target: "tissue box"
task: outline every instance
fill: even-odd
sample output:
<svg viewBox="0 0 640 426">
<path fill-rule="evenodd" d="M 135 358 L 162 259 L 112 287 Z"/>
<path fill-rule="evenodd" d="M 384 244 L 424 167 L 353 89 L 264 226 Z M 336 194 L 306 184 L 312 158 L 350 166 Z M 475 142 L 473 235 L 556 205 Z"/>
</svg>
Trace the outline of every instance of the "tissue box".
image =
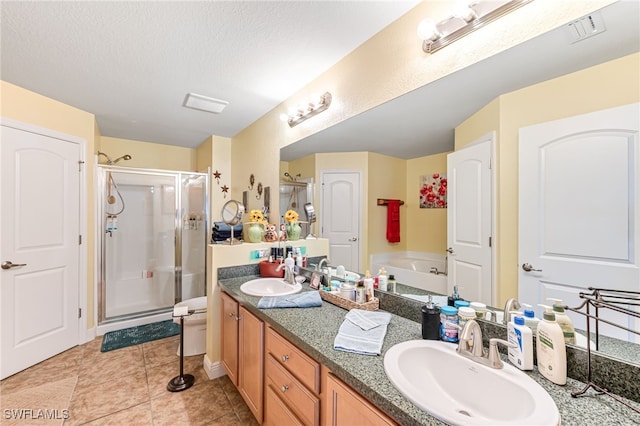
<svg viewBox="0 0 640 426">
<path fill-rule="evenodd" d="M 281 264 L 277 263 L 270 263 L 266 260 L 259 263 L 260 275 L 261 277 L 265 277 L 284 278 L 285 271 L 283 267 L 280 271 L 276 271 L 277 267 Z"/>
</svg>

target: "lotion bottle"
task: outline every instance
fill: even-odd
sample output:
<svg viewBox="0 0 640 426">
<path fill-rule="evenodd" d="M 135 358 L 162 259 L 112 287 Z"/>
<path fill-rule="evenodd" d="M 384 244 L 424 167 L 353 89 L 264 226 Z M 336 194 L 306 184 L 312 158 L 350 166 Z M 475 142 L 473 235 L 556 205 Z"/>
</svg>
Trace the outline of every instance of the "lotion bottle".
<svg viewBox="0 0 640 426">
<path fill-rule="evenodd" d="M 516 345 L 516 347 L 508 347 L 508 358 L 512 364 L 522 370 L 533 370 L 533 336 L 532 331 L 525 323 L 525 318 L 521 316 L 515 316 L 512 322 L 508 322 L 508 341 Z"/>
<path fill-rule="evenodd" d="M 554 383 L 561 385 L 566 385 L 566 372 L 567 368 L 566 353 L 566 348 L 564 339 L 564 335 L 560 326 L 556 321 L 555 315 L 551 307 L 544 305 L 538 305 L 545 308 L 542 321 L 538 324 L 536 336 L 537 340 L 536 348 L 538 372 Z"/>
<path fill-rule="evenodd" d="M 562 329 L 563 330 L 565 342 L 568 344 L 576 344 L 575 330 L 572 321 L 569 316 L 565 313 L 564 306 L 561 299 L 552 298 L 548 298 L 548 300 L 553 302 L 553 310 L 556 316 L 556 320 Z"/>
</svg>

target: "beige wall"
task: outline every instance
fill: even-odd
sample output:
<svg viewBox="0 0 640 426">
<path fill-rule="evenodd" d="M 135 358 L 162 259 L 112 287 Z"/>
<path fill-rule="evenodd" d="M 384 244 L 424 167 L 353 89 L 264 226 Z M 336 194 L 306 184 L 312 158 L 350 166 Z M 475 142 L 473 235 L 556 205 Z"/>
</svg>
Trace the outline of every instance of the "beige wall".
<svg viewBox="0 0 640 426">
<path fill-rule="evenodd" d="M 189 148 L 160 144 L 157 143 L 124 139 L 103 136 L 101 139 L 101 147 L 100 151 L 115 159 L 123 155 L 128 154 L 132 156 L 131 160 L 117 162 L 118 166 L 154 169 L 184 171 L 196 171 L 196 150 Z M 100 156 L 100 163 L 104 163 L 104 158 Z"/>
<path fill-rule="evenodd" d="M 456 129 L 456 149 L 487 133 L 489 122 L 498 131 L 497 156 L 497 228 L 495 233 L 497 254 L 497 274 L 496 281 L 498 302 L 502 304 L 508 297 L 517 297 L 518 256 L 518 128 L 640 101 L 640 53 L 629 56 L 503 95 L 469 118 Z"/>
<path fill-rule="evenodd" d="M 444 255 L 447 247 L 447 209 L 420 209 L 419 200 L 420 176 L 431 173 L 447 173 L 447 152 L 435 155 L 408 160 L 406 170 L 406 194 L 405 198 L 407 215 L 407 227 L 411 227 L 407 239 L 407 250 L 440 254 Z"/>
<path fill-rule="evenodd" d="M 368 213 L 368 222 L 367 227 L 363 229 L 368 242 L 366 249 L 365 266 L 369 268 L 369 257 L 374 254 L 406 250 L 408 237 L 413 230 L 408 220 L 408 209 L 406 173 L 407 171 L 406 160 L 374 153 L 368 153 L 369 160 L 368 165 L 368 192 L 367 201 L 364 208 Z M 399 243 L 391 243 L 386 240 L 387 217 L 387 206 L 377 206 L 377 198 L 402 200 L 406 203 L 400 207 L 400 226 L 401 234 Z"/>
<path fill-rule="evenodd" d="M 417 24 L 426 17 L 443 18 L 451 11 L 446 3 L 433 1 L 423 2 L 356 49 L 312 82 L 239 133 L 233 139 L 232 163 L 233 167 L 231 197 L 240 198 L 245 181 L 252 172 L 266 186 L 277 187 L 279 176 L 275 166 L 279 160 L 279 149 L 394 98 L 445 76 L 614 2 L 614 0 L 586 0 L 578 2 L 536 1 L 471 34 L 433 55 L 425 54 L 421 48 L 421 42 L 416 35 Z M 280 116 L 314 93 L 321 93 L 330 91 L 334 99 L 329 109 L 293 128 L 281 121 Z"/>
<path fill-rule="evenodd" d="M 95 327 L 94 316 L 95 316 L 94 305 L 95 242 L 94 179 L 94 164 L 92 155 L 95 148 L 96 135 L 99 135 L 94 115 L 3 81 L 0 81 L 0 116 L 19 121 L 84 139 L 86 143 L 85 152 L 87 203 L 86 207 L 87 217 L 86 253 L 87 259 L 87 277 L 81 277 L 81 284 L 87 287 L 87 329 Z"/>
<path fill-rule="evenodd" d="M 200 172 L 207 172 L 208 167 L 212 167 L 213 161 L 213 141 L 214 137 L 210 136 L 201 143 L 196 149 L 196 164 L 195 171 Z"/>
</svg>

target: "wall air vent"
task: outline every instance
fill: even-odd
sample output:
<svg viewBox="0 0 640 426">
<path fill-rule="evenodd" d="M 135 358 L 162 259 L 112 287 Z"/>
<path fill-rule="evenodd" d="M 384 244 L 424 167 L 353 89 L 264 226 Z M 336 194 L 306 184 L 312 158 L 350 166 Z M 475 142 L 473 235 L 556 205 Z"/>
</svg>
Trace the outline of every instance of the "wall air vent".
<svg viewBox="0 0 640 426">
<path fill-rule="evenodd" d="M 600 13 L 596 12 L 578 19 L 568 24 L 568 31 L 571 38 L 571 43 L 575 43 L 606 31 L 603 19 Z"/>
</svg>

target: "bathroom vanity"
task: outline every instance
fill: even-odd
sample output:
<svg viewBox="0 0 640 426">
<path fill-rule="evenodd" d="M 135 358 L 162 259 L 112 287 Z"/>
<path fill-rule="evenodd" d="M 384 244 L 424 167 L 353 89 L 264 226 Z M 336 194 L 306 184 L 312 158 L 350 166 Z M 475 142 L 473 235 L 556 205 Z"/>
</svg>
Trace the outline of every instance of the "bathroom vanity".
<svg viewBox="0 0 640 426">
<path fill-rule="evenodd" d="M 437 425 L 445 424 L 418 408 L 396 390 L 386 376 L 383 364 L 383 356 L 367 356 L 333 350 L 333 342 L 347 311 L 326 302 L 317 308 L 269 309 L 260 310 L 256 306 L 260 298 L 243 294 L 239 289 L 242 284 L 257 276 L 245 276 L 218 280 L 225 299 L 229 299 L 264 324 L 263 334 L 255 339 L 263 341 L 262 365 L 263 372 L 251 376 L 251 381 L 263 376 L 262 393 L 264 424 L 353 424 L 353 418 L 357 418 L 357 424 L 363 424 L 365 416 L 370 416 L 370 424 Z M 621 424 L 640 423 L 640 415 L 606 397 L 572 398 L 570 393 L 582 389 L 583 383 L 569 378 L 566 386 L 557 386 L 543 378 L 535 371 L 523 372 L 539 383 L 551 396 L 560 410 L 562 425 L 604 424 L 616 423 Z M 422 338 L 420 323 L 392 314 L 382 350 L 383 355 L 389 348 L 398 343 Z M 223 353 L 227 353 L 225 346 L 229 340 L 223 336 Z"/>
</svg>

